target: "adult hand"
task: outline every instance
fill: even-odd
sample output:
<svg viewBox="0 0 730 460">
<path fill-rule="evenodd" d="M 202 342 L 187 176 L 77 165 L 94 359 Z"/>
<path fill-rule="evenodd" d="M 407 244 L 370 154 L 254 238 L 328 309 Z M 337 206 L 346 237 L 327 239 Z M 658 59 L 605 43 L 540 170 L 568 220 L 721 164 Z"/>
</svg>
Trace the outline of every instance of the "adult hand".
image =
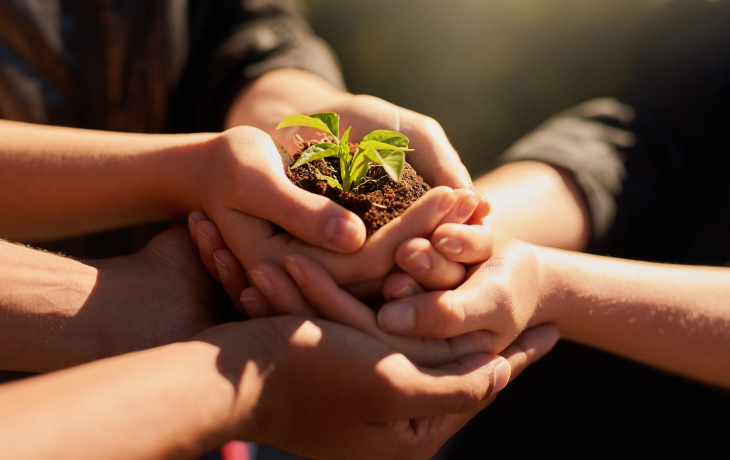
<svg viewBox="0 0 730 460">
<path fill-rule="evenodd" d="M 540 308 L 542 298 L 540 257 L 535 247 L 513 240 L 501 240 L 492 245 L 485 233 L 486 229 L 475 226 L 449 226 L 439 230 L 432 240 L 441 241 L 445 238 L 454 238 L 463 248 L 455 254 L 436 247 L 430 243 L 426 251 L 431 257 L 440 261 L 433 263 L 447 273 L 451 268 L 450 263 L 455 259 L 473 262 L 481 258 L 490 257 L 487 261 L 469 266 L 464 284 L 452 290 L 426 292 L 422 285 L 438 275 L 438 269 L 425 274 L 414 272 L 408 264 L 400 265 L 404 272 L 390 276 L 384 287 L 384 296 L 393 300 L 382 307 L 378 315 L 378 322 L 383 330 L 393 334 L 435 338 L 446 338 L 481 330 L 490 344 L 485 350 L 496 354 L 514 340 L 524 329 L 545 321 L 547 317 Z"/>
<path fill-rule="evenodd" d="M 210 343 L 219 348 L 217 369 L 234 384 L 237 401 L 230 415 L 231 436 L 246 440 L 273 445 L 304 456 L 316 458 L 428 459 L 454 433 L 479 411 L 488 405 L 505 385 L 528 365 L 543 356 L 557 341 L 557 331 L 549 326 L 528 332 L 500 357 L 482 354 L 467 355 L 455 362 L 431 369 L 414 365 L 404 356 L 381 342 L 350 328 L 321 320 L 287 316 L 221 326 L 200 334 L 196 339 Z M 253 400 L 248 397 L 252 385 L 261 388 L 260 395 Z M 250 378 L 252 364 L 259 370 Z"/>
<path fill-rule="evenodd" d="M 352 253 L 364 244 L 366 233 L 365 227 L 359 217 L 325 197 L 307 192 L 297 187 L 287 178 L 280 153 L 269 135 L 253 127 L 242 126 L 231 129 L 215 137 L 204 146 L 205 153 L 193 162 L 196 178 L 191 184 L 189 201 L 195 203 L 223 229 L 229 220 L 229 215 L 245 213 L 279 225 L 293 235 L 311 245 L 339 253 Z M 245 238 L 237 234 L 236 239 Z"/>
</svg>

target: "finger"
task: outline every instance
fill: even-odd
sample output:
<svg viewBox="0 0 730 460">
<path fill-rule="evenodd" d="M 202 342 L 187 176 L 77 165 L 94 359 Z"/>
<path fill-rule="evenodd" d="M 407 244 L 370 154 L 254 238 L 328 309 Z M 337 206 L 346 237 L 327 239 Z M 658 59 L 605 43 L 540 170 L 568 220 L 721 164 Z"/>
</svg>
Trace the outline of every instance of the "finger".
<svg viewBox="0 0 730 460">
<path fill-rule="evenodd" d="M 217 227 L 213 222 L 206 220 L 197 221 L 197 232 L 198 248 L 202 262 L 214 278 L 220 283 L 221 279 L 214 260 L 213 255 L 217 250 L 222 249 L 226 247 L 222 237 Z"/>
<path fill-rule="evenodd" d="M 384 280 L 382 279 L 376 279 L 378 280 L 369 281 L 343 286 L 341 287 L 352 296 L 364 303 L 370 304 L 383 300 L 383 294 L 382 296 Z"/>
<path fill-rule="evenodd" d="M 548 324 L 544 324 L 525 331 L 515 340 L 516 341 L 500 354 L 509 361 L 512 369 L 511 381 L 516 377 L 530 365 L 545 356 L 555 345 L 560 337 L 559 331 L 554 325 Z"/>
<path fill-rule="evenodd" d="M 296 283 L 309 304 L 323 317 L 329 320 L 346 325 L 367 333 L 374 333 L 376 337 L 383 335 L 376 322 L 374 312 L 365 305 L 337 286 L 331 276 L 317 263 L 302 255 L 293 254 L 284 257 L 284 262 L 287 270 Z"/>
<path fill-rule="evenodd" d="M 245 312 L 252 319 L 263 318 L 273 316 L 277 316 L 278 314 L 268 303 L 265 297 L 257 287 L 249 287 L 242 292 L 241 295 L 240 300 Z"/>
<path fill-rule="evenodd" d="M 482 263 L 490 258 L 493 253 L 494 236 L 489 221 L 485 220 L 481 225 L 469 225 L 447 224 L 442 225 L 437 228 L 432 235 L 430 240 L 434 248 L 447 259 L 456 262 L 468 264 Z"/>
<path fill-rule="evenodd" d="M 222 284 L 224 289 L 238 310 L 242 310 L 242 305 L 240 299 L 242 292 L 250 286 L 246 278 L 245 274 L 241 265 L 229 249 L 219 249 L 213 253 L 214 262 Z"/>
<path fill-rule="evenodd" d="M 188 217 L 188 228 L 190 232 L 191 238 L 195 246 L 198 247 L 197 232 L 197 222 L 201 220 L 207 220 L 207 216 L 203 217 L 206 214 L 199 212 L 192 212 Z"/>
<path fill-rule="evenodd" d="M 425 291 L 422 286 L 411 276 L 404 272 L 393 272 L 387 276 L 384 282 L 382 293 L 384 298 L 389 301 L 408 297 L 426 292 Z"/>
<path fill-rule="evenodd" d="M 458 198 L 458 203 L 454 206 L 452 208 L 448 214 L 442 218 L 441 224 L 450 223 L 462 224 L 467 222 L 471 219 L 474 212 L 481 202 L 481 198 L 476 194 L 467 188 L 454 190 Z"/>
<path fill-rule="evenodd" d="M 396 264 L 427 290 L 442 290 L 454 288 L 461 284 L 465 280 L 466 268 L 460 263 L 450 261 L 434 248 L 430 241 L 422 238 L 415 238 L 406 241 L 398 247 L 395 256 Z"/>
<path fill-rule="evenodd" d="M 280 267 L 273 264 L 259 264 L 251 268 L 249 273 L 253 282 L 259 289 L 270 306 L 279 314 L 289 314 L 307 316 L 319 316 L 302 295 L 299 288 L 284 270 Z"/>
<path fill-rule="evenodd" d="M 478 196 L 480 200 L 478 205 L 472 215 L 471 219 L 476 220 L 481 220 L 487 217 L 493 210 L 493 206 L 489 200 L 484 193 L 475 186 L 473 184 L 469 184 L 468 188 Z"/>
<path fill-rule="evenodd" d="M 451 189 L 447 187 L 437 187 L 428 192 L 411 206 L 405 213 L 391 221 L 372 235 L 363 248 L 355 255 L 357 259 L 348 260 L 339 255 L 326 256 L 318 258 L 335 277 L 339 284 L 348 284 L 382 278 L 393 268 L 395 251 L 402 242 L 410 238 L 428 236 L 435 230 L 442 219 L 458 201 L 458 195 Z"/>
</svg>

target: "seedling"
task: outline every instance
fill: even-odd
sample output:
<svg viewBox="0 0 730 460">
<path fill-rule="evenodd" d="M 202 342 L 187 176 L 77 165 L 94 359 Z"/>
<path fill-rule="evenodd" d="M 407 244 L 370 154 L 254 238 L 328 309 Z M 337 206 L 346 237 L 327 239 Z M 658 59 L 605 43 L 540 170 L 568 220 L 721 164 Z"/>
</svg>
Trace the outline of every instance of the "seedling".
<svg viewBox="0 0 730 460">
<path fill-rule="evenodd" d="M 361 184 L 369 169 L 371 163 L 381 164 L 386 173 L 396 182 L 400 182 L 405 160 L 405 152 L 414 150 L 408 148 L 408 137 L 396 132 L 385 130 L 376 130 L 365 136 L 359 144 L 357 151 L 354 155 L 350 153 L 350 148 L 348 142 L 351 129 L 350 126 L 340 138 L 339 125 L 340 116 L 334 113 L 320 113 L 309 116 L 301 115 L 288 116 L 277 126 L 277 130 L 288 127 L 297 126 L 315 128 L 333 136 L 334 143 L 323 142 L 306 149 L 291 167 L 293 169 L 321 158 L 337 156 L 340 161 L 340 173 L 342 180 L 342 184 L 334 177 L 325 176 L 317 174 L 317 179 L 326 181 L 331 187 L 346 191 Z"/>
</svg>

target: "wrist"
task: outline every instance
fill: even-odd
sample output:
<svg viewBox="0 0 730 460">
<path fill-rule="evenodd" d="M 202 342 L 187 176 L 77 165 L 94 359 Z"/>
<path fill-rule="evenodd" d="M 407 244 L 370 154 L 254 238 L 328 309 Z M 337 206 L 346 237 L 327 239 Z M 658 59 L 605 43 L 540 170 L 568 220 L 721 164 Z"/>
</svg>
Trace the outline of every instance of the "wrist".
<svg viewBox="0 0 730 460">
<path fill-rule="evenodd" d="M 559 271 L 556 268 L 553 251 L 545 247 L 530 245 L 536 257 L 538 270 L 538 306 L 535 316 L 531 322 L 530 326 L 536 326 L 540 324 L 549 323 L 553 324 L 560 329 L 562 300 L 560 283 L 562 282 Z"/>
</svg>

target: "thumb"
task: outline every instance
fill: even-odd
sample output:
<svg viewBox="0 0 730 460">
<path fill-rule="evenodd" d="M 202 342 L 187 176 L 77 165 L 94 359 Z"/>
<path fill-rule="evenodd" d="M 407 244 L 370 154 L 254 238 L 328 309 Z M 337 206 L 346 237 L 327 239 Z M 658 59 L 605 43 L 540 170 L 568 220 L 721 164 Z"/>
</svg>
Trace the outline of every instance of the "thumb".
<svg viewBox="0 0 730 460">
<path fill-rule="evenodd" d="M 275 223 L 294 236 L 314 246 L 340 253 L 350 253 L 356 251 L 364 244 L 366 237 L 365 225 L 358 216 L 325 197 L 308 192 L 294 185 L 287 176 L 278 149 L 268 136 L 264 139 L 258 139 L 256 150 L 267 161 L 259 162 L 255 169 L 246 174 L 246 181 L 242 186 L 244 194 L 239 195 L 239 210 L 252 215 Z"/>
</svg>

